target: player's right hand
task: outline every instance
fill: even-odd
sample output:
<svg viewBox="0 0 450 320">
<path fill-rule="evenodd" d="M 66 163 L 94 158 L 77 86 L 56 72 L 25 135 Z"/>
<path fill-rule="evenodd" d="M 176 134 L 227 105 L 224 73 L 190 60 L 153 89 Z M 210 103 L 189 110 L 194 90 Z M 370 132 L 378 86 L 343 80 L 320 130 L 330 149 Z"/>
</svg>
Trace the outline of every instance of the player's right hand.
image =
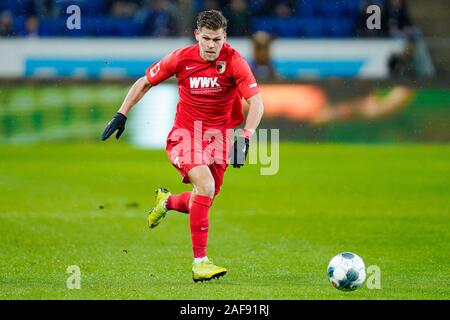
<svg viewBox="0 0 450 320">
<path fill-rule="evenodd" d="M 244 163 L 246 159 L 248 153 L 250 140 L 246 137 L 240 136 L 235 140 L 233 147 L 231 151 L 231 163 L 234 168 L 239 168 L 244 165 Z"/>
<path fill-rule="evenodd" d="M 117 112 L 117 113 L 107 125 L 102 135 L 102 141 L 106 140 L 108 138 L 117 130 L 116 139 L 119 139 L 125 129 L 125 125 L 127 118 L 126 116 L 121 113 Z"/>
</svg>

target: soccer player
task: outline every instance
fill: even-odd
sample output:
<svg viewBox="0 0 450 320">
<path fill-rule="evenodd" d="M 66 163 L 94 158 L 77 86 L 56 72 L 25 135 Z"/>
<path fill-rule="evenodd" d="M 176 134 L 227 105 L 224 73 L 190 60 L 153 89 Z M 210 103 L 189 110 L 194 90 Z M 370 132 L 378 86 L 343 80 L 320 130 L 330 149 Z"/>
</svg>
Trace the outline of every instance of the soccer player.
<svg viewBox="0 0 450 320">
<path fill-rule="evenodd" d="M 226 275 L 227 269 L 213 264 L 206 254 L 209 220 L 209 211 L 215 197 L 219 193 L 228 162 L 238 169 L 243 165 L 247 155 L 250 140 L 261 120 L 264 109 L 258 86 L 246 60 L 226 42 L 226 33 L 227 21 L 220 11 L 210 10 L 199 13 L 197 20 L 197 28 L 193 31 L 198 44 L 176 50 L 148 68 L 145 75 L 134 83 L 117 113 L 108 124 L 102 136 L 103 141 L 117 130 L 116 139 L 124 132 L 127 116 L 132 107 L 154 86 L 175 75 L 177 79 L 180 96 L 173 127 L 167 138 L 166 152 L 170 161 L 183 177 L 183 182 L 192 184 L 192 191 L 174 195 L 164 188 L 156 189 L 155 204 L 148 217 L 149 228 L 157 227 L 170 209 L 189 214 L 190 227 L 194 261 L 192 271 L 194 281 L 206 281 Z M 235 140 L 228 132 L 245 121 L 242 109 L 242 97 L 249 103 L 249 109 L 244 129 Z"/>
</svg>

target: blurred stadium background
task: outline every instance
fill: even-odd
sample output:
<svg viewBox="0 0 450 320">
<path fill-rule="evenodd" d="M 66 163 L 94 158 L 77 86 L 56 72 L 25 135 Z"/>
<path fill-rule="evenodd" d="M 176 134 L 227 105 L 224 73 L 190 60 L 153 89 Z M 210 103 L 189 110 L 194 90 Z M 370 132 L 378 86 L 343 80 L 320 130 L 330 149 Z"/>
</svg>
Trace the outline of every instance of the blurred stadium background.
<svg viewBox="0 0 450 320">
<path fill-rule="evenodd" d="M 448 217 L 448 143 L 450 139 L 450 36 L 448 32 L 450 5 L 449 0 L 230 0 L 0 0 L 0 198 L 2 258 L 0 281 L 2 298 L 99 298 L 342 298 L 321 281 L 328 258 L 344 248 L 354 249 L 373 263 L 389 269 L 384 293 L 356 292 L 356 298 L 448 298 Z M 182 233 L 189 244 L 187 229 L 173 223 L 160 227 L 172 232 L 148 240 L 141 212 L 148 209 L 153 184 L 166 183 L 181 191 L 178 177 L 160 150 L 171 126 L 177 101 L 177 86 L 173 79 L 154 88 L 131 113 L 127 128 L 119 143 L 98 141 L 105 126 L 120 105 L 132 83 L 145 72 L 146 68 L 171 51 L 194 42 L 192 32 L 197 12 L 207 9 L 221 9 L 229 20 L 228 41 L 246 57 L 261 87 L 266 112 L 260 128 L 279 128 L 282 142 L 280 176 L 263 178 L 254 186 L 256 171 L 229 172 L 228 188 L 216 203 L 218 233 L 212 233 L 212 251 L 219 255 L 218 240 L 226 263 L 236 267 L 238 251 L 262 273 L 254 273 L 246 263 L 238 267 L 249 272 L 236 280 L 264 287 L 206 289 L 207 295 L 177 284 L 176 279 L 164 275 L 157 294 L 130 290 L 160 279 L 152 276 L 174 268 L 180 275 L 189 270 L 190 250 L 186 245 L 183 255 L 172 235 Z M 65 267 L 76 262 L 93 272 L 101 266 L 110 271 L 84 283 L 93 290 L 70 296 L 59 283 L 65 283 Z M 273 187 L 294 192 L 285 196 L 283 214 L 271 220 L 269 212 L 280 212 L 263 194 Z M 370 4 L 381 8 L 381 29 L 369 30 L 366 24 Z M 255 191 L 241 201 L 233 196 L 233 188 Z M 80 28 L 70 29 L 76 12 L 71 5 L 80 7 Z M 262 262 L 285 263 L 282 274 L 271 274 L 273 267 Z M 174 257 L 187 262 L 185 270 L 177 265 L 164 265 Z M 154 252 L 141 248 L 145 241 L 160 245 Z M 154 268 L 149 279 L 143 268 Z M 249 249 L 240 243 L 240 238 L 249 242 Z M 429 150 L 415 145 L 433 144 Z M 229 226 L 242 226 L 241 234 Z M 297 273 L 297 266 L 311 271 Z M 106 218 L 97 212 L 110 210 Z M 94 289 L 106 282 L 104 291 Z M 108 282 L 109 277 L 118 277 L 115 283 Z M 156 259 L 161 265 L 148 265 Z M 368 148 L 353 143 L 371 144 Z M 290 258 L 281 256 L 285 249 Z M 353 225 L 351 235 L 345 230 Z M 388 144 L 396 149 L 383 149 Z"/>
<path fill-rule="evenodd" d="M 41 141 L 97 139 L 101 126 L 111 115 L 111 111 L 119 106 L 131 82 L 142 75 L 148 66 L 172 50 L 191 43 L 196 13 L 202 9 L 221 8 L 230 21 L 229 40 L 249 61 L 263 89 L 267 111 L 263 127 L 288 126 L 281 133 L 281 139 L 361 141 L 365 142 L 425 141 L 446 142 L 450 139 L 449 125 L 449 43 L 447 23 L 449 4 L 445 1 L 412 1 L 351 0 L 325 1 L 302 0 L 294 1 L 237 0 L 229 1 L 207 0 L 184 1 L 168 0 L 81 0 L 77 1 L 1 0 L 0 5 L 0 74 L 1 80 L 0 143 L 25 143 Z M 173 83 L 161 87 L 163 99 L 155 93 L 143 102 L 156 108 L 137 108 L 130 120 L 132 130 L 125 137 L 135 144 L 146 147 L 161 147 L 173 116 L 177 91 Z M 367 7 L 374 3 L 381 8 L 381 30 L 368 30 L 366 24 L 368 18 Z M 67 24 L 72 12 L 67 10 L 73 3 L 80 7 L 80 29 L 68 29 Z M 152 137 L 144 132 L 150 127 L 154 133 Z"/>
</svg>

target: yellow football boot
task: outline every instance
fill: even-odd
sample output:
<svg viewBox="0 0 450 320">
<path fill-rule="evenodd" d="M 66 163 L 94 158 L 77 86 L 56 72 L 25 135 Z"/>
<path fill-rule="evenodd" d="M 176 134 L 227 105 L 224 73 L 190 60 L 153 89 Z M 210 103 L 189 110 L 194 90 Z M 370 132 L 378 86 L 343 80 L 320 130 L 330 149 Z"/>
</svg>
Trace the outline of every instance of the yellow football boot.
<svg viewBox="0 0 450 320">
<path fill-rule="evenodd" d="M 153 228 L 157 226 L 165 216 L 168 210 L 167 210 L 165 206 L 168 198 L 171 194 L 168 190 L 163 188 L 160 188 L 156 190 L 155 195 L 155 206 L 150 212 L 147 219 L 148 220 L 148 224 L 150 228 Z"/>
<path fill-rule="evenodd" d="M 217 266 L 212 263 L 212 261 L 207 258 L 206 259 L 198 263 L 193 263 L 192 273 L 193 279 L 194 282 L 203 281 L 208 281 L 215 278 L 219 278 L 223 276 L 228 272 L 225 268 Z"/>
</svg>

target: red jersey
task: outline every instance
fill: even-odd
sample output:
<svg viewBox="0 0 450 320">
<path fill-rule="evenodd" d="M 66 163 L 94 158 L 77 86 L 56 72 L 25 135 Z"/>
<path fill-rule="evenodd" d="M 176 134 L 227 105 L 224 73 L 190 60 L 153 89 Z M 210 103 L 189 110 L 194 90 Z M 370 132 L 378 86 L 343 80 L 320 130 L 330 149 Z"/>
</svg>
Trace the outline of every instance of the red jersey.
<svg viewBox="0 0 450 320">
<path fill-rule="evenodd" d="M 154 86 L 175 75 L 178 80 L 179 95 L 180 97 L 175 117 L 174 128 L 183 128 L 193 132 L 194 128 L 194 121 L 202 121 L 202 131 L 212 128 L 223 131 L 240 125 L 244 119 L 242 108 L 242 97 L 247 99 L 260 92 L 259 88 L 247 62 L 237 51 L 225 43 L 217 59 L 213 61 L 204 60 L 200 55 L 200 49 L 198 44 L 176 50 L 158 62 L 149 67 L 146 72 L 146 76 L 150 84 Z"/>
</svg>

